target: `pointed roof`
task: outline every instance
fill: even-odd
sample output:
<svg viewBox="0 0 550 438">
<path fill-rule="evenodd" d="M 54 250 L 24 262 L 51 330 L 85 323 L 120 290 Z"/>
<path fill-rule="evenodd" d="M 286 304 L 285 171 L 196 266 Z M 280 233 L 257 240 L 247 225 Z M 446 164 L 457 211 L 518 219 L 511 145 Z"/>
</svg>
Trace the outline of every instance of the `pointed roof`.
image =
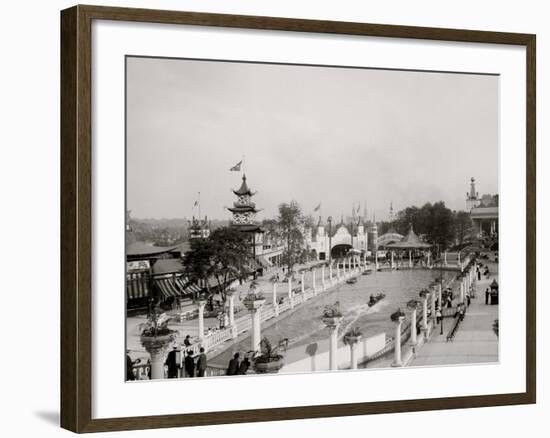
<svg viewBox="0 0 550 438">
<path fill-rule="evenodd" d="M 242 179 L 242 183 L 239 189 L 237 190 L 233 190 L 233 193 L 238 196 L 243 196 L 245 195 L 252 196 L 256 193 L 251 191 L 247 184 L 246 180 L 246 176 L 247 175 L 243 174 Z"/>
<path fill-rule="evenodd" d="M 419 237 L 415 233 L 411 224 L 408 232 L 406 236 L 399 242 L 391 243 L 386 246 L 390 248 L 405 249 L 413 249 L 428 248 L 432 246 L 432 245 L 422 242 Z"/>
</svg>

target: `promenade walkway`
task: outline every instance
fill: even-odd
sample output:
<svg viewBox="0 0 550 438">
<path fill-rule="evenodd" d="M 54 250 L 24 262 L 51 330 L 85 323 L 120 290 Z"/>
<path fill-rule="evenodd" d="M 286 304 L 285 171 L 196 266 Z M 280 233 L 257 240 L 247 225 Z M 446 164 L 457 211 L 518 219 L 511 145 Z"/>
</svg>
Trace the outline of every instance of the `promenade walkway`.
<svg viewBox="0 0 550 438">
<path fill-rule="evenodd" d="M 476 297 L 472 299 L 471 304 L 468 308 L 464 319 L 460 324 L 453 340 L 447 342 L 446 337 L 452 320 L 445 318 L 443 335 L 440 335 L 440 327 L 436 328 L 429 341 L 416 353 L 416 357 L 411 360 L 408 366 L 427 366 L 497 362 L 499 358 L 498 353 L 498 339 L 492 329 L 494 320 L 498 318 L 498 305 L 485 305 L 485 290 L 494 279 L 498 279 L 498 263 L 488 263 L 491 275 L 487 278 L 483 277 L 477 284 Z"/>
</svg>

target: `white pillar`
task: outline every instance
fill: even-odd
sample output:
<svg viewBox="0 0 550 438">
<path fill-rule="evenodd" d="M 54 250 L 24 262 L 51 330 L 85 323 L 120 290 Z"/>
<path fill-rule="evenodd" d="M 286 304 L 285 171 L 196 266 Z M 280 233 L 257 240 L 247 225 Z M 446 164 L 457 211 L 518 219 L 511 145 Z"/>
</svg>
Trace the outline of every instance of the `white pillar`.
<svg viewBox="0 0 550 438">
<path fill-rule="evenodd" d="M 275 282 L 273 282 L 272 287 L 272 297 L 274 309 L 274 312 L 275 316 L 279 316 L 279 308 L 277 296 L 277 283 Z"/>
<path fill-rule="evenodd" d="M 428 268 L 431 268 L 431 254 L 432 253 L 428 252 L 427 259 Z"/>
<path fill-rule="evenodd" d="M 332 284 L 333 276 L 333 271 L 332 262 L 329 266 L 329 279 L 331 284 Z"/>
<path fill-rule="evenodd" d="M 325 265 L 323 264 L 321 268 L 322 285 L 322 289 L 323 291 L 326 290 L 325 272 Z"/>
<path fill-rule="evenodd" d="M 438 284 L 438 296 L 439 306 L 442 312 L 443 309 L 442 294 L 442 284 L 440 281 Z"/>
<path fill-rule="evenodd" d="M 460 286 L 460 303 L 464 303 L 464 281 L 465 280 L 461 279 Z"/>
<path fill-rule="evenodd" d="M 166 347 L 161 349 L 156 348 L 150 352 L 151 366 L 151 379 L 164 379 L 165 376 L 164 373 L 165 372 L 164 367 Z"/>
<path fill-rule="evenodd" d="M 336 324 L 328 326 L 329 332 L 329 370 L 338 370 L 338 331 L 339 323 Z"/>
<path fill-rule="evenodd" d="M 204 310 L 206 302 L 204 301 L 199 301 L 198 304 L 198 324 L 199 322 L 198 331 L 198 336 L 201 342 L 204 340 Z"/>
<path fill-rule="evenodd" d="M 376 248 L 374 251 L 375 253 L 375 270 L 378 270 L 378 256 Z"/>
<path fill-rule="evenodd" d="M 302 298 L 305 291 L 305 273 L 303 270 L 301 273 L 301 288 Z"/>
<path fill-rule="evenodd" d="M 392 249 L 391 254 L 391 269 L 395 268 L 394 267 L 394 253 Z"/>
<path fill-rule="evenodd" d="M 445 251 L 444 254 L 444 266 L 447 266 L 447 251 Z"/>
<path fill-rule="evenodd" d="M 457 264 L 457 268 L 459 268 L 462 272 L 461 263 L 460 250 L 458 253 Z"/>
<path fill-rule="evenodd" d="M 292 288 L 292 280 L 290 276 L 289 275 L 288 282 L 288 296 L 290 308 L 294 308 L 294 304 Z"/>
<path fill-rule="evenodd" d="M 357 369 L 358 365 L 358 360 L 357 356 L 356 351 L 357 342 L 352 342 L 349 344 L 350 348 L 350 355 L 351 369 Z"/>
<path fill-rule="evenodd" d="M 399 367 L 403 366 L 401 355 L 401 328 L 404 317 L 399 317 L 397 324 L 396 322 L 395 336 L 394 357 L 394 361 L 391 365 L 394 367 Z"/>
<path fill-rule="evenodd" d="M 261 319 L 261 307 L 256 308 L 251 311 L 252 325 L 252 343 L 251 345 L 252 351 L 260 351 L 261 331 L 260 321 Z"/>
<path fill-rule="evenodd" d="M 312 284 L 313 294 L 316 295 L 316 272 L 314 268 L 312 271 Z"/>
<path fill-rule="evenodd" d="M 412 311 L 411 320 L 411 344 L 416 346 L 417 342 L 417 310 L 415 307 Z"/>
</svg>

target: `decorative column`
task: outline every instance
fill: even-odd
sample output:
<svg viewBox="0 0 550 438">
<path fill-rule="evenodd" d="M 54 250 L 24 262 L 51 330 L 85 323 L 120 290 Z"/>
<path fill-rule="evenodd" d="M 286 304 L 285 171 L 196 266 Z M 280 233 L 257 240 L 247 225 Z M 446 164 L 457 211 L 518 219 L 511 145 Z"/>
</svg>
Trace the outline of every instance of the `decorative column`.
<svg viewBox="0 0 550 438">
<path fill-rule="evenodd" d="M 392 249 L 391 254 L 391 269 L 395 268 L 394 267 L 394 253 Z"/>
<path fill-rule="evenodd" d="M 166 351 L 168 347 L 173 341 L 175 338 L 175 333 L 171 333 L 167 335 L 157 336 L 146 336 L 142 335 L 140 339 L 143 346 L 150 356 L 151 364 L 151 379 L 164 379 L 164 366 Z"/>
<path fill-rule="evenodd" d="M 343 276 L 345 280 L 346 277 L 346 259 L 344 259 L 343 262 Z"/>
<path fill-rule="evenodd" d="M 444 266 L 447 266 L 447 251 L 445 251 L 444 254 Z"/>
<path fill-rule="evenodd" d="M 317 294 L 316 285 L 316 273 L 315 269 L 312 269 L 312 288 L 314 296 Z"/>
<path fill-rule="evenodd" d="M 411 337 L 410 344 L 414 346 L 417 345 L 417 311 L 419 302 L 417 300 L 413 299 L 414 300 L 410 300 L 407 304 L 407 307 L 412 311 L 411 316 Z"/>
<path fill-rule="evenodd" d="M 301 288 L 302 298 L 304 297 L 305 287 L 305 271 L 302 271 L 301 274 Z"/>
<path fill-rule="evenodd" d="M 432 253 L 428 252 L 427 257 L 427 266 L 430 270 L 431 268 L 431 254 Z"/>
<path fill-rule="evenodd" d="M 361 341 L 361 335 L 349 334 L 351 335 L 345 335 L 343 339 L 345 344 L 350 347 L 350 368 L 354 370 L 358 368 L 358 360 L 356 348 L 357 344 Z"/>
<path fill-rule="evenodd" d="M 419 294 L 422 300 L 422 307 L 423 311 L 422 318 L 422 329 L 424 333 L 424 338 L 427 339 L 428 335 L 428 322 L 427 318 L 428 308 L 427 304 L 428 300 L 428 292 L 425 288 Z"/>
<path fill-rule="evenodd" d="M 289 275 L 288 282 L 288 294 L 289 304 L 291 309 L 294 308 L 294 304 L 292 288 L 292 279 Z"/>
<path fill-rule="evenodd" d="M 378 268 L 378 256 L 376 248 L 374 251 L 375 253 L 375 269 L 377 272 Z"/>
<path fill-rule="evenodd" d="M 438 298 L 439 306 L 442 312 L 443 308 L 442 293 L 442 282 L 438 282 Z"/>
<path fill-rule="evenodd" d="M 266 299 L 258 297 L 259 296 L 255 294 L 249 294 L 243 301 L 243 303 L 250 313 L 252 321 L 251 322 L 252 330 L 251 343 L 251 347 L 252 351 L 260 351 L 261 331 L 261 327 L 260 323 L 261 319 L 261 309 Z"/>
<path fill-rule="evenodd" d="M 338 370 L 338 329 L 342 319 L 342 317 L 335 316 L 333 317 L 324 317 L 323 320 L 329 331 L 329 370 Z"/>
<path fill-rule="evenodd" d="M 329 266 L 329 281 L 332 286 L 333 278 L 333 271 L 332 262 Z"/>
<path fill-rule="evenodd" d="M 465 296 L 464 295 L 464 278 L 461 276 L 459 277 L 460 281 L 460 303 L 464 303 Z"/>
<path fill-rule="evenodd" d="M 272 286 L 272 298 L 274 309 L 274 313 L 276 317 L 279 316 L 279 308 L 277 296 L 277 285 L 276 281 L 273 281 Z"/>
<path fill-rule="evenodd" d="M 405 319 L 404 313 L 399 310 L 393 314 L 392 313 L 391 319 L 396 323 L 395 330 L 394 360 L 391 366 L 394 367 L 402 367 L 403 365 L 401 354 L 401 330 L 402 324 Z"/>
<path fill-rule="evenodd" d="M 206 300 L 199 300 L 198 303 L 198 335 L 200 342 L 204 341 L 204 309 L 206 304 Z"/>
<path fill-rule="evenodd" d="M 411 252 L 409 249 L 408 253 L 409 259 L 409 268 L 412 268 L 412 259 Z"/>
<path fill-rule="evenodd" d="M 323 264 L 321 268 L 321 271 L 322 291 L 325 291 L 326 289 L 325 272 L 325 265 Z"/>
</svg>

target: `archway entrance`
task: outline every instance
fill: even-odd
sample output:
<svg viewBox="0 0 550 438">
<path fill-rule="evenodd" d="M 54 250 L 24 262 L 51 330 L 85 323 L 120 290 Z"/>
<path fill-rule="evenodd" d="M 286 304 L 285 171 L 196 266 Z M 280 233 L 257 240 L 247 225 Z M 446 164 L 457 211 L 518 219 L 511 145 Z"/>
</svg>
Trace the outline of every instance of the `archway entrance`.
<svg viewBox="0 0 550 438">
<path fill-rule="evenodd" d="M 334 246 L 331 250 L 331 257 L 334 259 L 345 257 L 352 248 L 353 247 L 349 244 L 339 244 Z"/>
</svg>

